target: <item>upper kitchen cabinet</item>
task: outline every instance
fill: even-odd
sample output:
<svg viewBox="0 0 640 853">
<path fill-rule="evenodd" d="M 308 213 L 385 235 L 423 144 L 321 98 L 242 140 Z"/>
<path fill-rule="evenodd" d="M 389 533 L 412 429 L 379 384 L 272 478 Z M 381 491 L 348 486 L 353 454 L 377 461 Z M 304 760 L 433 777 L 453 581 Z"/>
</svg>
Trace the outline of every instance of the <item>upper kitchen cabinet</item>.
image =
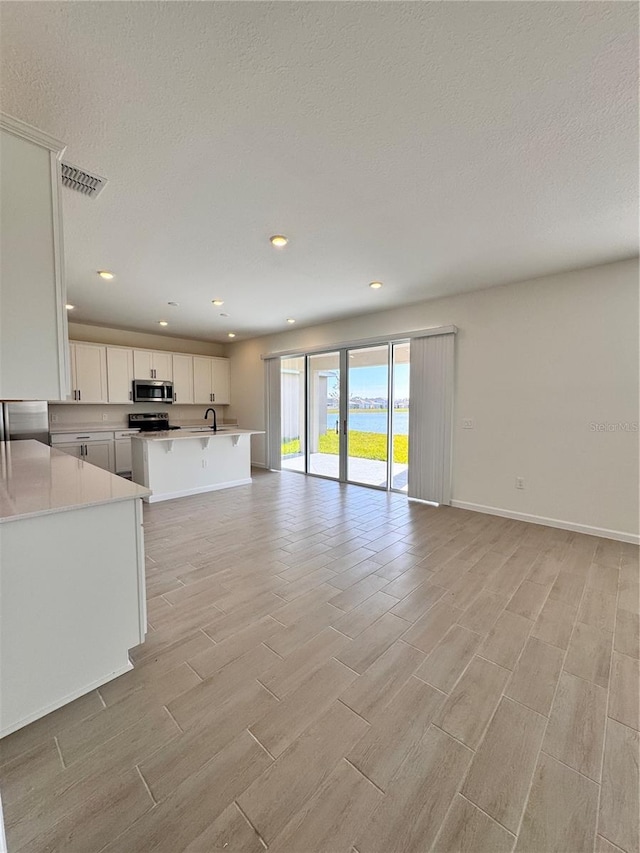
<svg viewBox="0 0 640 853">
<path fill-rule="evenodd" d="M 163 381 L 172 381 L 173 377 L 172 356 L 171 352 L 152 351 L 140 350 L 135 349 L 133 353 L 134 379 L 155 379 Z"/>
<path fill-rule="evenodd" d="M 134 378 L 133 369 L 133 351 L 122 347 L 106 347 L 108 392 L 108 403 L 128 403 L 133 401 L 132 382 Z"/>
<path fill-rule="evenodd" d="M 89 403 L 101 403 L 108 402 L 107 368 L 107 355 L 105 346 L 88 343 L 73 342 L 69 347 L 71 366 L 71 374 L 72 388 L 71 399 L 76 402 Z"/>
<path fill-rule="evenodd" d="M 230 372 L 228 359 L 194 356 L 193 361 L 194 391 L 194 402 L 198 404 L 216 403 L 221 404 L 230 404 Z"/>
<path fill-rule="evenodd" d="M 182 404 L 194 404 L 194 398 L 193 356 L 173 353 L 173 372 L 174 402 Z"/>
<path fill-rule="evenodd" d="M 66 295 L 64 278 L 59 163 L 65 147 L 60 141 L 14 118 L 0 114 L 0 355 L 0 399 L 27 399 L 64 400 L 68 395 L 67 324 L 65 307 Z"/>
</svg>

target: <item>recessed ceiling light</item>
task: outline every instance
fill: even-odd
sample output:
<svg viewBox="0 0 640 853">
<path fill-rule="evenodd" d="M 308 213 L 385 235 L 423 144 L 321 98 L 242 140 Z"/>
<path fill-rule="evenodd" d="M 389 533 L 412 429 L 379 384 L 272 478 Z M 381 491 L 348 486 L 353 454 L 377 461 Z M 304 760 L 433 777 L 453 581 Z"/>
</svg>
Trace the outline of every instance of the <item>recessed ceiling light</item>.
<svg viewBox="0 0 640 853">
<path fill-rule="evenodd" d="M 229 332 L 228 335 L 229 338 L 235 338 L 235 333 L 231 332 Z"/>
<path fill-rule="evenodd" d="M 287 237 L 283 235 L 274 235 L 269 238 L 272 245 L 277 248 L 281 248 L 287 245 L 288 241 Z"/>
<path fill-rule="evenodd" d="M 168 322 L 165 320 L 161 320 L 160 322 L 159 320 L 159 325 L 165 327 L 163 326 L 168 326 Z"/>
<path fill-rule="evenodd" d="M 170 306 L 174 307 L 178 307 L 179 305 L 179 303 L 174 301 L 169 301 L 167 304 Z"/>
<path fill-rule="evenodd" d="M 373 289 L 380 289 L 383 285 L 383 283 L 379 281 L 372 281 L 374 282 L 370 282 L 369 287 Z"/>
<path fill-rule="evenodd" d="M 76 307 L 74 305 L 67 303 L 65 306 L 66 310 L 72 310 Z"/>
<path fill-rule="evenodd" d="M 219 299 L 215 299 L 211 301 L 214 306 L 222 306 L 224 303 L 224 301 Z"/>
<path fill-rule="evenodd" d="M 112 272 L 105 270 L 100 270 L 99 269 L 98 274 L 101 278 L 108 280 L 110 280 L 114 278 L 114 274 Z"/>
<path fill-rule="evenodd" d="M 228 318 L 230 315 L 228 313 L 220 313 L 219 317 Z"/>
<path fill-rule="evenodd" d="M 289 324 L 293 324 L 297 321 L 295 319 L 291 318 L 287 318 L 286 322 Z"/>
</svg>

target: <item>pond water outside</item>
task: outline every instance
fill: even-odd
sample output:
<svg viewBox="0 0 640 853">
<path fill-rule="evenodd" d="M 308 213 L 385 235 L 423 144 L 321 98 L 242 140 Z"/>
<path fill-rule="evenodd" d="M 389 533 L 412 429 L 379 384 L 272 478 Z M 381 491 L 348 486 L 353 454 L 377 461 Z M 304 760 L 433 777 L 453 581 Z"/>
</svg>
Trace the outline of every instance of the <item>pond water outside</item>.
<svg viewBox="0 0 640 853">
<path fill-rule="evenodd" d="M 360 432 L 379 433 L 385 434 L 387 430 L 387 413 L 383 411 L 352 410 L 349 414 L 349 429 Z M 408 419 L 409 415 L 407 411 L 398 411 L 394 413 L 393 421 L 395 434 L 408 435 Z M 327 431 L 335 430 L 338 417 L 337 412 L 327 412 Z"/>
</svg>

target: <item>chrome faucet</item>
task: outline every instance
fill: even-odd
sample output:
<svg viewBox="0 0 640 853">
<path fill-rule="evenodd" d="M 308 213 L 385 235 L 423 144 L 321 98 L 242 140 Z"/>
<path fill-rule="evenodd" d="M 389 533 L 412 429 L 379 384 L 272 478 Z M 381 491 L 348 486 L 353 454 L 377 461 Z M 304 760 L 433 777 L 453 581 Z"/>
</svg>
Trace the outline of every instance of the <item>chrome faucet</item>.
<svg viewBox="0 0 640 853">
<path fill-rule="evenodd" d="M 215 433 L 217 430 L 217 419 L 215 410 L 212 408 L 208 408 L 205 413 L 204 418 L 206 422 L 209 412 L 212 412 L 213 416 L 213 420 L 212 429 Z"/>
</svg>

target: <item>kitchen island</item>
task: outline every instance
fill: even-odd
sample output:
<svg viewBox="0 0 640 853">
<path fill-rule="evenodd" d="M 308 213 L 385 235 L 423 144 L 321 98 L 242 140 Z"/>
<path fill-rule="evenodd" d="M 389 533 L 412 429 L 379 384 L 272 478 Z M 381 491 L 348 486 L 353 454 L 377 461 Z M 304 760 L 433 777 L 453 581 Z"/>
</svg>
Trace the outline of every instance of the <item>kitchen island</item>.
<svg viewBox="0 0 640 853">
<path fill-rule="evenodd" d="M 251 435 L 263 433 L 259 430 L 250 430 L 233 427 L 222 427 L 217 430 L 189 428 L 169 431 L 140 433 L 132 437 L 132 479 L 152 492 L 144 500 L 152 503 L 251 483 L 250 441 Z"/>
<path fill-rule="evenodd" d="M 80 459 L 34 441 L 0 442 L 0 737 L 15 730 L 130 670 L 128 650 L 144 641 L 146 626 L 144 559 L 141 500 L 149 491 Z"/>
</svg>

